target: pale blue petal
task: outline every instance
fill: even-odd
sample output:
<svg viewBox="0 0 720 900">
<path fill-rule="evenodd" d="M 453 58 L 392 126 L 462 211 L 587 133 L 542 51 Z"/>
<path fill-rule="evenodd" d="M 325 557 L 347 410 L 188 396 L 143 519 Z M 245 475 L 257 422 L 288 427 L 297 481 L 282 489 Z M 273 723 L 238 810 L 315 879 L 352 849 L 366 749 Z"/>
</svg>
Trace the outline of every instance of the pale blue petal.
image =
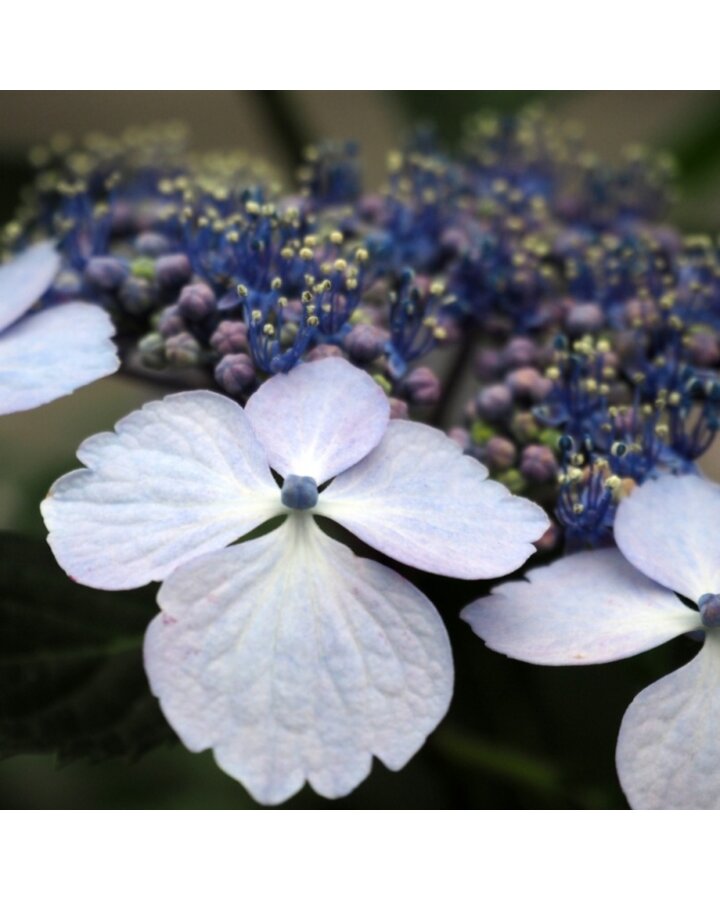
<svg viewBox="0 0 720 900">
<path fill-rule="evenodd" d="M 461 615 L 490 648 L 510 657 L 537 664 L 566 665 L 602 663 L 634 655 L 659 645 L 679 635 L 701 627 L 699 613 L 684 606 L 674 594 L 656 584 L 630 565 L 616 549 L 604 549 L 581 552 L 529 572 L 526 580 L 502 584 L 488 597 L 477 600 L 466 608 Z"/>
<path fill-rule="evenodd" d="M 620 504 L 615 520 L 614 533 L 616 541 L 626 558 L 649 577 L 696 602 L 704 593 L 720 593 L 720 486 L 695 475 L 681 476 L 667 475 L 639 486 Z"/>
<path fill-rule="evenodd" d="M 289 474 L 312 477 L 318 485 L 345 470 L 368 454 L 380 441 L 389 420 L 389 403 L 382 389 L 369 375 L 341 358 L 330 358 L 298 365 L 287 374 L 276 375 L 263 384 L 248 401 L 246 410 L 257 436 L 267 452 L 271 467 L 284 477 Z"/>
<path fill-rule="evenodd" d="M 631 806 L 642 809 L 720 809 L 720 634 L 711 631 L 706 634 L 704 646 L 691 662 L 645 689 L 635 698 L 624 716 L 618 740 L 616 763 L 621 784 Z"/>
<path fill-rule="evenodd" d="M 0 266 L 0 332 L 16 321 L 45 293 L 52 283 L 59 269 L 61 258 L 50 242 L 44 242 L 32 246 L 4 265 Z"/>
<path fill-rule="evenodd" d="M 399 769 L 415 754 L 446 712 L 452 692 L 453 670 L 449 641 L 441 619 L 431 603 L 405 579 L 380 564 L 355 556 L 349 549 L 325 536 L 308 515 L 295 514 L 280 528 L 266 536 L 199 558 L 175 572 L 162 586 L 158 600 L 163 612 L 150 624 L 145 643 L 146 668 L 153 692 L 158 696 L 164 713 L 189 750 L 213 749 L 218 765 L 248 789 L 259 802 L 276 805 L 298 791 L 306 780 L 320 794 L 333 799 L 347 794 L 369 774 L 373 754 L 392 769 Z"/>
<path fill-rule="evenodd" d="M 40 508 L 50 533 L 49 542 L 61 567 L 75 580 L 99 588 L 121 590 L 164 578 L 179 565 L 202 554 L 223 547 L 284 510 L 280 502 L 280 492 L 271 475 L 263 449 L 258 442 L 241 407 L 230 399 L 205 390 L 175 394 L 151 403 L 121 420 L 113 433 L 103 433 L 87 439 L 78 450 L 78 458 L 90 468 L 67 473 L 55 483 Z"/>
<path fill-rule="evenodd" d="M 111 337 L 115 331 L 107 312 L 87 303 L 71 302 L 24 317 L 0 335 L 0 415 L 37 407 L 72 392 L 76 389 L 115 372 L 119 366 L 117 352 Z"/>
<path fill-rule="evenodd" d="M 536 550 L 532 543 L 541 537 L 550 523 L 541 508 L 528 500 L 515 497 L 501 484 L 487 479 L 487 469 L 474 459 L 463 454 L 459 446 L 438 429 L 407 421 L 392 420 L 380 444 L 366 458 L 336 478 L 320 496 L 316 512 L 334 519 L 369 544 L 392 558 L 421 569 L 453 577 L 472 579 L 497 577 L 514 571 Z"/>
</svg>

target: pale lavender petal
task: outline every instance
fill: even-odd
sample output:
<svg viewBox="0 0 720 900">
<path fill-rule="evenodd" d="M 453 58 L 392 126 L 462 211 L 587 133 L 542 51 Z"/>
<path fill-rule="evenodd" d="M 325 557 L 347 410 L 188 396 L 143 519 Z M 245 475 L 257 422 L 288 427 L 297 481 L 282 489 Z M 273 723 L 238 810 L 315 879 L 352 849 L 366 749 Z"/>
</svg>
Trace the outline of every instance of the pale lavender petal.
<svg viewBox="0 0 720 900">
<path fill-rule="evenodd" d="M 59 269 L 61 258 L 50 242 L 44 242 L 32 246 L 4 265 L 0 266 L 0 332 L 20 318 L 45 292 L 52 283 Z"/>
<path fill-rule="evenodd" d="M 540 507 L 525 499 L 515 497 L 501 484 L 487 479 L 487 469 L 476 460 L 464 454 L 458 445 L 439 430 L 413 422 L 392 420 L 381 442 L 369 456 L 336 478 L 320 496 L 316 512 L 334 519 L 372 546 L 397 560 L 421 569 L 453 577 L 472 579 L 497 577 L 514 571 L 535 551 L 532 542 L 540 538 L 550 523 Z"/>
<path fill-rule="evenodd" d="M 676 596 L 653 582 L 631 566 L 616 549 L 603 549 L 577 553 L 529 572 L 526 581 L 515 581 L 499 585 L 489 597 L 477 600 L 464 609 L 461 615 L 490 648 L 513 658 L 544 665 L 568 665 L 602 663 L 634 655 L 659 645 L 679 635 L 701 627 L 699 613 L 686 607 Z"/>
<path fill-rule="evenodd" d="M 0 335 L 0 415 L 37 407 L 72 392 L 76 389 L 115 372 L 119 366 L 117 351 L 111 338 L 114 332 L 113 325 L 107 313 L 99 308 L 83 302 L 71 302 L 24 317 Z"/>
<path fill-rule="evenodd" d="M 162 586 L 158 599 L 163 612 L 151 624 L 146 637 L 145 658 L 149 681 L 170 723 L 191 751 L 213 748 L 218 766 L 245 786 L 260 803 L 275 804 L 286 800 L 308 781 L 319 794 L 331 798 L 344 796 L 369 774 L 373 754 L 392 769 L 400 769 L 418 749 L 446 712 L 452 692 L 453 670 L 449 641 L 442 622 L 431 603 L 405 579 L 382 565 L 359 557 L 321 532 L 310 516 L 294 514 L 276 532 L 195 560 L 174 573 Z"/>
<path fill-rule="evenodd" d="M 246 411 L 258 437 L 265 448 L 272 468 L 284 477 L 289 474 L 312 477 L 319 484 L 345 470 L 368 454 L 379 442 L 387 426 L 389 415 L 389 404 L 383 391 L 369 375 L 341 358 L 328 358 L 319 361 L 298 365 L 287 374 L 276 375 L 263 384 L 247 403 Z"/>
<path fill-rule="evenodd" d="M 161 401 L 152 402 L 121 420 L 113 433 L 103 433 L 87 439 L 78 450 L 78 458 L 89 468 L 72 472 L 57 480 L 40 508 L 50 533 L 49 542 L 59 563 L 74 580 L 99 588 L 124 589 L 164 578 L 179 565 L 202 554 L 223 547 L 284 510 L 264 454 L 241 407 L 232 400 L 205 390 L 172 395 Z"/>
<path fill-rule="evenodd" d="M 640 809 L 720 809 L 720 633 L 708 631 L 704 646 L 691 662 L 643 690 L 633 701 L 623 719 L 618 740 L 616 762 L 621 784 L 631 806 Z"/>
<path fill-rule="evenodd" d="M 682 476 L 667 475 L 637 487 L 620 505 L 615 519 L 614 536 L 622 552 L 632 563 L 649 577 L 694 601 L 704 594 L 720 592 L 720 486 L 694 475 Z"/>
</svg>

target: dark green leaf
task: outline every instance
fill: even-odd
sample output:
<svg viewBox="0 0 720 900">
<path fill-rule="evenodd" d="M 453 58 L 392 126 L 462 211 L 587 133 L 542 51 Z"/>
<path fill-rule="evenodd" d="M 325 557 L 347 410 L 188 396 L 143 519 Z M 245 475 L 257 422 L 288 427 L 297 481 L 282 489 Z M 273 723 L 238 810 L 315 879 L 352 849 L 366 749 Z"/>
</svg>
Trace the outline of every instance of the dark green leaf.
<svg viewBox="0 0 720 900">
<path fill-rule="evenodd" d="M 95 760 L 117 755 L 134 758 L 154 746 L 174 738 L 150 692 L 142 666 L 142 640 L 146 626 L 155 613 L 155 587 L 121 593 L 96 591 L 74 583 L 59 568 L 44 541 L 0 532 L 0 757 L 21 753 L 57 753 L 61 761 L 81 757 Z"/>
</svg>

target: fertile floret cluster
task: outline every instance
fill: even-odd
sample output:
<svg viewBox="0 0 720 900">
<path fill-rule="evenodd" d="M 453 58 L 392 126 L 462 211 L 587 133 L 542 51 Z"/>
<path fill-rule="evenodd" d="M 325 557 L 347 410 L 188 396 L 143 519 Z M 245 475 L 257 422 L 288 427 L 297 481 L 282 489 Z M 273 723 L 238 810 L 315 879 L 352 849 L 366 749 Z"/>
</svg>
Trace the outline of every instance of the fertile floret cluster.
<svg viewBox="0 0 720 900">
<path fill-rule="evenodd" d="M 274 373 L 287 373 L 302 361 L 342 356 L 369 373 L 388 395 L 394 419 L 426 405 L 467 453 L 483 461 L 497 479 L 555 511 L 556 525 L 544 544 L 552 547 L 562 533 L 573 546 L 611 542 L 615 507 L 631 486 L 659 470 L 689 471 L 718 432 L 720 285 L 719 249 L 707 237 L 683 237 L 662 219 L 672 196 L 672 163 L 667 157 L 631 147 L 618 166 L 607 166 L 584 148 L 579 130 L 531 109 L 512 117 L 480 115 L 468 122 L 460 149 L 451 155 L 425 130 L 414 134 L 403 151 L 390 154 L 387 183 L 375 193 L 363 189 L 357 145 L 327 142 L 307 150 L 296 184 L 286 191 L 267 165 L 239 154 L 192 155 L 178 126 L 128 132 L 116 140 L 94 134 L 77 147 L 62 139 L 32 152 L 38 179 L 4 236 L 7 248 L 16 252 L 39 238 L 56 240 L 62 267 L 42 303 L 81 297 L 103 306 L 115 320 L 125 367 L 150 377 L 169 369 L 245 402 Z M 477 385 L 460 421 L 461 366 L 473 347 Z"/>
</svg>

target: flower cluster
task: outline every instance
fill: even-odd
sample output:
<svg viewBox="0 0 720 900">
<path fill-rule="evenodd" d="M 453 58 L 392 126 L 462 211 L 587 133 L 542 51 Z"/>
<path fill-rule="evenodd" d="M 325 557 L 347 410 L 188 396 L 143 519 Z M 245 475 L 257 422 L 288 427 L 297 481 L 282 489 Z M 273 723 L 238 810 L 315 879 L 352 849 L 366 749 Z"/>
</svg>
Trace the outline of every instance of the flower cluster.
<svg viewBox="0 0 720 900">
<path fill-rule="evenodd" d="M 117 140 L 94 135 L 76 147 L 61 139 L 33 152 L 38 178 L 3 237 L 11 261 L 0 270 L 0 352 L 25 369 L 6 411 L 38 404 L 113 370 L 107 344 L 112 316 L 124 367 L 149 378 L 166 369 L 212 392 L 175 395 L 120 422 L 116 434 L 89 439 L 79 453 L 87 469 L 62 478 L 43 507 L 57 558 L 75 578 L 100 587 L 124 587 L 167 578 L 159 597 L 164 613 L 151 630 L 146 651 L 151 681 L 171 722 L 191 749 L 213 746 L 222 765 L 266 801 L 284 799 L 306 779 L 331 797 L 347 791 L 363 777 L 373 751 L 393 767 L 403 764 L 444 712 L 449 696 L 447 641 L 424 597 L 416 598 L 419 619 L 411 622 L 404 611 L 412 590 L 386 570 L 351 558 L 312 525 L 311 510 L 333 518 L 391 558 L 442 574 L 472 579 L 507 574 L 537 549 L 578 553 L 472 610 L 466 616 L 490 645 L 531 661 L 574 661 L 532 650 L 535 589 L 607 576 L 613 591 L 587 597 L 602 619 L 608 601 L 640 585 L 614 545 L 647 576 L 672 589 L 682 588 L 638 560 L 624 525 L 658 484 L 696 484 L 696 464 L 720 429 L 720 249 L 706 236 L 683 236 L 664 221 L 673 193 L 671 160 L 634 146 L 612 167 L 585 149 L 578 129 L 531 109 L 513 117 L 482 115 L 469 120 L 460 149 L 451 153 L 423 130 L 390 156 L 386 183 L 374 193 L 364 189 L 356 144 L 329 142 L 307 149 L 295 183 L 284 188 L 268 166 L 239 154 L 193 155 L 178 127 L 130 131 Z M 102 317 L 86 330 L 97 353 L 66 344 L 71 376 L 42 342 L 20 343 L 55 313 Z M 707 581 L 693 618 L 672 614 L 674 633 L 716 625 L 718 585 Z M 289 517 L 282 527 L 253 543 L 222 549 L 277 513 Z M 621 639 L 615 656 L 581 650 L 575 662 L 611 658 L 650 644 Z M 410 688 L 404 673 L 421 658 L 436 680 Z M 624 778 L 639 804 L 659 802 L 634 775 Z M 58 373 L 59 391 L 32 391 L 42 369 Z M 362 581 L 396 598 L 386 611 L 357 585 Z M 446 428 L 447 434 L 397 420 L 426 415 Z M 689 488 L 690 506 L 676 509 L 699 518 L 702 489 Z M 260 645 L 270 629 L 278 637 L 282 661 Z M 296 638 L 314 622 L 315 655 Z M 274 601 L 284 591 L 297 599 L 287 615 Z M 649 604 L 671 610 L 654 588 L 644 586 Z M 253 702 L 239 710 L 227 699 L 235 689 Z M 387 724 L 394 716 L 406 722 L 403 743 Z M 506 624 L 513 607 L 530 624 Z"/>
</svg>

